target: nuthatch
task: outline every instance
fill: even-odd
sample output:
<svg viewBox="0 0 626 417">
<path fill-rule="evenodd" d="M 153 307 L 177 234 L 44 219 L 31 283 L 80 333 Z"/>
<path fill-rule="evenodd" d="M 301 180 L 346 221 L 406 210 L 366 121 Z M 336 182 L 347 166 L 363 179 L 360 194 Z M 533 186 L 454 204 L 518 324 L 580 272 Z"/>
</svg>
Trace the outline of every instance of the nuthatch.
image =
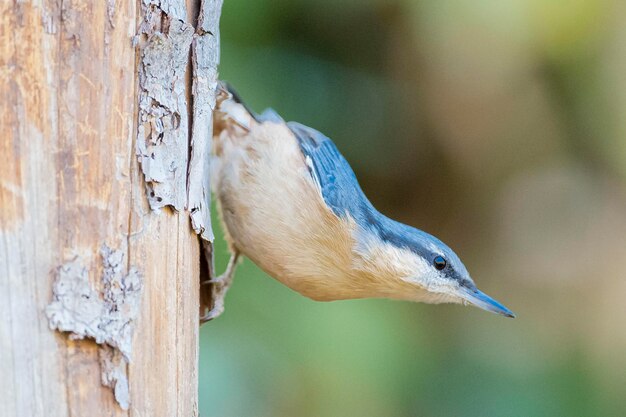
<svg viewBox="0 0 626 417">
<path fill-rule="evenodd" d="M 226 271 L 223 275 L 209 282 L 218 287 L 219 298 L 204 320 L 214 318 L 224 310 L 223 295 L 230 284 L 240 254 L 247 256 L 264 271 L 290 288 L 311 299 L 325 301 L 374 297 L 434 303 L 465 303 L 509 317 L 514 317 L 513 313 L 500 303 L 478 290 L 460 259 L 447 245 L 425 232 L 395 221 L 378 212 L 363 193 L 352 169 L 331 140 L 316 130 L 295 122 L 286 122 L 270 108 L 259 115 L 249 110 L 232 89 L 221 82 L 218 87 L 217 104 L 214 115 L 214 131 L 211 167 L 212 185 L 232 256 Z"/>
</svg>

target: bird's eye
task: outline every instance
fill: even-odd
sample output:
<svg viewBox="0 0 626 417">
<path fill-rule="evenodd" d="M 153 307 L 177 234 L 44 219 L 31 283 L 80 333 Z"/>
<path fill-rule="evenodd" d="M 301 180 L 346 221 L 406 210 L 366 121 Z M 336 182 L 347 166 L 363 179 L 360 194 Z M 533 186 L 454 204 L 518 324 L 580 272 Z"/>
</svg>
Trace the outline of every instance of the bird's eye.
<svg viewBox="0 0 626 417">
<path fill-rule="evenodd" d="M 433 263 L 436 269 L 441 271 L 442 270 L 446 267 L 447 263 L 447 261 L 441 256 L 436 256 L 433 261 Z"/>
</svg>

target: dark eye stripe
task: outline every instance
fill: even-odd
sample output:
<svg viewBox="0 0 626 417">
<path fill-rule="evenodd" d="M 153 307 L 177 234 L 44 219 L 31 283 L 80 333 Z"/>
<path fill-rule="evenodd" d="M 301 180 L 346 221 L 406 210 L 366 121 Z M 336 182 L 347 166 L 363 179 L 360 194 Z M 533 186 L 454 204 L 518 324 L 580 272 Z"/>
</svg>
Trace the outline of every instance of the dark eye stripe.
<svg viewBox="0 0 626 417">
<path fill-rule="evenodd" d="M 438 270 L 442 270 L 446 267 L 447 263 L 445 259 L 441 256 L 436 256 L 433 261 L 433 263 L 436 269 Z"/>
</svg>

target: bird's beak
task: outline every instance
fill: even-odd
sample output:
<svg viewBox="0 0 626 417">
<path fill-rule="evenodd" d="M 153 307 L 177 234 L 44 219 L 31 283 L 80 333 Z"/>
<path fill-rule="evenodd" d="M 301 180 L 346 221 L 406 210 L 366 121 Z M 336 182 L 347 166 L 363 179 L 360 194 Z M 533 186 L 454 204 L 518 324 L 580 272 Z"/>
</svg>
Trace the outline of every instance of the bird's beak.
<svg viewBox="0 0 626 417">
<path fill-rule="evenodd" d="M 476 288 L 459 287 L 459 296 L 469 303 L 484 310 L 512 318 L 516 318 L 515 314 L 502 304 Z"/>
</svg>

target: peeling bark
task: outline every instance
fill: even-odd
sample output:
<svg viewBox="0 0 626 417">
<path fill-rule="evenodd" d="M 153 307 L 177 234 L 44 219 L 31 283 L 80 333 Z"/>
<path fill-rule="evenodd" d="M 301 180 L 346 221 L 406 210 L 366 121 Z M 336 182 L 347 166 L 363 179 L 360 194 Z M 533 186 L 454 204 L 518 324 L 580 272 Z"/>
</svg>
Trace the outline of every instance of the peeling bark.
<svg viewBox="0 0 626 417">
<path fill-rule="evenodd" d="M 189 198 L 188 207 L 194 229 L 205 241 L 211 242 L 215 239 L 212 231 L 210 214 L 211 196 L 210 185 L 209 156 L 211 151 L 213 116 L 217 84 L 219 59 L 219 22 L 222 4 L 222 0 L 202 0 L 196 33 L 192 45 L 193 85 L 193 121 L 191 143 L 191 157 L 189 173 Z"/>
<path fill-rule="evenodd" d="M 212 230 L 210 210 L 211 206 L 210 173 L 210 154 L 212 145 L 213 123 L 218 72 L 220 44 L 219 25 L 222 4 L 222 0 L 202 0 L 199 13 L 198 24 L 192 45 L 192 51 L 193 79 L 192 83 L 193 101 L 193 119 L 191 143 L 191 158 L 189 170 L 188 189 L 189 194 L 188 203 L 193 229 L 200 235 L 205 268 L 200 277 L 201 286 L 200 293 L 201 317 L 213 308 L 214 292 L 214 286 L 202 285 L 202 282 L 214 276 L 214 255 L 212 243 L 214 239 Z"/>
<path fill-rule="evenodd" d="M 128 364 L 127 360 L 120 351 L 106 346 L 99 347 L 99 353 L 101 372 L 101 381 L 102 385 L 112 388 L 114 393 L 114 398 L 123 410 L 128 410 L 130 407 L 130 398 L 128 374 L 127 370 Z"/>
<path fill-rule="evenodd" d="M 181 18 L 177 15 L 185 11 L 184 2 L 149 2 L 145 10 L 145 19 L 139 29 L 141 55 L 139 73 L 139 120 L 137 142 L 137 152 L 146 181 L 148 200 L 152 209 L 158 209 L 168 205 L 172 206 L 177 210 L 183 210 L 186 202 L 186 178 L 188 158 L 188 129 L 187 104 L 185 94 L 185 73 L 188 61 L 189 49 L 193 34 L 193 27 L 185 22 L 186 14 Z M 159 8 L 155 3 L 161 3 Z"/>
<path fill-rule="evenodd" d="M 102 369 L 102 383 L 115 389 L 115 398 L 123 409 L 128 409 L 128 379 L 126 373 L 126 364 L 131 361 L 134 323 L 138 315 L 142 288 L 142 277 L 136 269 L 131 267 L 127 274 L 123 273 L 124 252 L 104 246 L 101 251 L 103 267 L 103 273 L 99 281 L 103 293 L 94 289 L 90 283 L 87 269 L 75 260 L 62 265 L 58 270 L 57 277 L 53 287 L 53 300 L 45 310 L 51 329 L 69 333 L 72 340 L 90 338 L 100 345 L 107 345 L 114 350 L 104 347 L 100 348 L 101 359 L 106 366 Z"/>
<path fill-rule="evenodd" d="M 104 245 L 101 251 L 103 267 L 103 274 L 100 280 L 103 289 L 101 294 L 92 288 L 89 282 L 87 270 L 75 261 L 70 262 L 60 267 L 53 288 L 53 302 L 45 309 L 52 330 L 57 329 L 64 332 L 71 332 L 70 337 L 74 339 L 93 338 L 97 344 L 106 344 L 119 350 L 128 361 L 131 357 L 131 346 L 134 321 L 138 315 L 142 286 L 142 278 L 139 272 L 132 266 L 127 275 L 122 272 L 124 255 L 122 251 L 115 251 Z"/>
</svg>

